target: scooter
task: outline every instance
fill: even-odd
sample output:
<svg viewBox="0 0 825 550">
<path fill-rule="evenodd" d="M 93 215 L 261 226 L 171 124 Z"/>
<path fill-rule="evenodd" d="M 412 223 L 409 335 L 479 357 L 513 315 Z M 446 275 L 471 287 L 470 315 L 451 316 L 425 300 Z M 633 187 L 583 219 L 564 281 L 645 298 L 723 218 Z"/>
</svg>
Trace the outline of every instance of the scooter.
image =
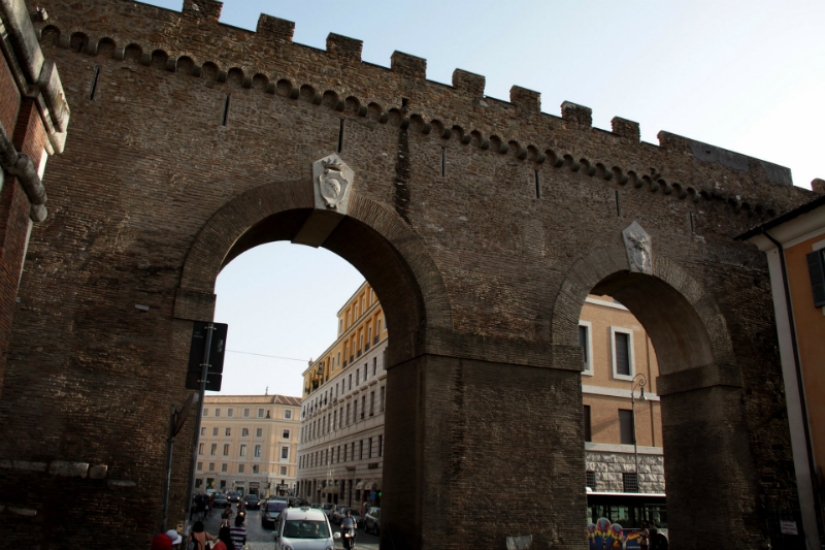
<svg viewBox="0 0 825 550">
<path fill-rule="evenodd" d="M 346 527 L 342 529 L 342 533 L 343 545 L 346 550 L 352 550 L 354 547 L 357 534 L 356 530 L 354 528 Z"/>
</svg>

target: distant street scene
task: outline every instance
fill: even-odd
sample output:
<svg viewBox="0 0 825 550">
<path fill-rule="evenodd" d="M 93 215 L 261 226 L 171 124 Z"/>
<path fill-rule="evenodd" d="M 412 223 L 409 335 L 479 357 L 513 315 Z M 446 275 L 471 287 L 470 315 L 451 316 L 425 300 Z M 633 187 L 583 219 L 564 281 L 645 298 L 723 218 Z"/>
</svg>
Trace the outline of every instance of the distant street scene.
<svg viewBox="0 0 825 550">
<path fill-rule="evenodd" d="M 261 520 L 261 509 L 253 509 L 245 511 L 246 517 L 244 525 L 247 530 L 247 542 L 250 550 L 272 550 L 274 546 L 274 528 L 264 527 Z M 204 523 L 205 531 L 212 535 L 217 536 L 221 521 L 221 515 L 226 507 L 215 507 L 206 517 Z M 378 536 L 366 533 L 361 525 L 359 526 L 355 549 L 362 549 L 367 550 L 378 549 Z M 232 508 L 235 515 L 231 520 L 233 524 L 237 513 L 237 509 L 233 504 Z M 332 524 L 333 533 L 341 530 L 337 525 Z M 336 541 L 335 547 L 344 549 L 343 545 L 340 541 Z"/>
</svg>

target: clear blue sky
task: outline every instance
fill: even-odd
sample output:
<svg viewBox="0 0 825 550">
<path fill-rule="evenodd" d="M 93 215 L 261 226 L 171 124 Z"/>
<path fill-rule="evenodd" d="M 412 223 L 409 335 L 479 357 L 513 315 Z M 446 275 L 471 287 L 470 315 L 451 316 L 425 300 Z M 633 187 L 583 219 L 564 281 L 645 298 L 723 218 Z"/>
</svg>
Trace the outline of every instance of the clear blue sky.
<svg viewBox="0 0 825 550">
<path fill-rule="evenodd" d="M 665 130 L 790 167 L 796 185 L 808 188 L 813 177 L 825 177 L 825 38 L 825 1 L 728 0 L 677 2 L 656 0 L 530 1 L 454 0 L 403 2 L 369 0 L 297 2 L 226 0 L 221 22 L 254 30 L 261 12 L 296 22 L 294 41 L 323 49 L 329 32 L 364 40 L 363 60 L 388 67 L 394 49 L 427 58 L 429 79 L 450 84 L 453 69 L 460 68 L 486 76 L 486 95 L 507 100 L 513 84 L 541 92 L 543 111 L 559 116 L 561 103 L 567 100 L 593 108 L 594 126 L 609 129 L 611 117 L 619 116 L 640 122 L 643 140 L 657 144 L 656 133 Z M 259 248 L 236 259 L 219 278 L 217 320 L 230 323 L 229 348 L 308 359 L 321 353 L 335 337 L 335 312 L 362 281 L 350 266 L 325 251 L 283 244 Z M 304 364 L 229 353 L 223 393 L 262 393 L 267 384 L 272 392 L 299 395 Z M 148 2 L 179 11 L 181 0 Z M 338 289 L 329 288 L 330 273 L 335 273 Z"/>
</svg>

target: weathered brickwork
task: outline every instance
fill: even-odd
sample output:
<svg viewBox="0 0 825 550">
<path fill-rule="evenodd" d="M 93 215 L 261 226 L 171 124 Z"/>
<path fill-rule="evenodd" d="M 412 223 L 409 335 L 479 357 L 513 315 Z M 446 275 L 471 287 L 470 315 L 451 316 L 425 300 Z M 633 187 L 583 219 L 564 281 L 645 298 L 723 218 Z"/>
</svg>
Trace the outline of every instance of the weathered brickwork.
<svg viewBox="0 0 825 550">
<path fill-rule="evenodd" d="M 42 221 L 46 215 L 46 193 L 36 169 L 42 157 L 61 151 L 68 114 L 57 74 L 52 64 L 44 62 L 25 4 L 19 0 L 3 0 L 0 4 L 0 122 L 0 389 L 4 379 L 5 371 L 19 282 L 24 268 L 26 251 L 32 222 Z M 63 125 L 60 131 L 55 126 L 58 122 Z M 53 113 L 47 105 L 56 108 Z"/>
<path fill-rule="evenodd" d="M 37 22 L 44 54 L 57 63 L 72 109 L 72 128 L 64 154 L 50 160 L 49 218 L 34 228 L 19 295 L 0 410 L 0 472 L 7 505 L 37 513 L 15 515 L 8 542 L 40 548 L 146 548 L 160 521 L 164 462 L 170 407 L 186 398 L 184 383 L 192 321 L 212 319 L 215 280 L 222 266 L 251 246 L 333 228 L 321 245 L 345 258 L 364 274 L 382 301 L 390 331 L 382 542 L 384 548 L 504 548 L 506 536 L 534 535 L 534 548 L 585 548 L 584 450 L 577 322 L 587 293 L 610 293 L 627 306 L 648 330 L 659 358 L 666 477 L 674 548 L 701 548 L 692 530 L 702 524 L 712 540 L 736 540 L 749 549 L 763 544 L 771 511 L 795 509 L 797 503 L 766 264 L 757 249 L 732 239 L 746 228 L 810 199 L 811 193 L 792 186 L 788 169 L 663 132 L 658 146 L 639 142 L 638 124 L 616 118 L 612 132 L 593 128 L 590 109 L 565 101 L 559 117 L 541 113 L 540 94 L 515 86 L 509 103 L 484 96 L 484 77 L 456 70 L 452 87 L 426 81 L 426 60 L 396 51 L 386 68 L 360 62 L 361 42 L 331 34 L 327 52 L 291 43 L 294 24 L 263 15 L 256 33 L 220 24 L 217 2 L 185 0 L 181 13 L 121 0 L 41 1 L 50 19 Z M 315 208 L 311 165 L 335 151 L 356 173 L 346 216 Z M 173 523 L 183 518 L 192 423 L 177 439 L 171 498 Z M 651 272 L 631 273 L 621 231 L 635 221 L 652 237 Z"/>
</svg>

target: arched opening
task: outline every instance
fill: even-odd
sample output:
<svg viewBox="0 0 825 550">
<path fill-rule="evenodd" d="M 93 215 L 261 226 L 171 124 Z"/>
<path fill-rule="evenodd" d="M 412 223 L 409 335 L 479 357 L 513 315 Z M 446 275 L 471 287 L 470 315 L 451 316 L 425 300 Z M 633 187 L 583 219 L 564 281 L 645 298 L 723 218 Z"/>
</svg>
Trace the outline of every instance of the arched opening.
<svg viewBox="0 0 825 550">
<path fill-rule="evenodd" d="M 696 525 L 711 538 L 731 536 L 731 526 L 742 526 L 734 536 L 750 542 L 745 544 L 756 548 L 762 542 L 761 535 L 747 525 L 757 525 L 765 518 L 758 518 L 753 506 L 758 491 L 754 481 L 754 469 L 745 415 L 741 374 L 732 359 L 729 337 L 721 315 L 696 281 L 678 267 L 664 259 L 654 260 L 650 274 L 628 271 L 623 250 L 601 249 L 582 261 L 590 266 L 601 264 L 598 269 L 586 270 L 574 267 L 567 283 L 568 292 L 560 296 L 555 312 L 582 310 L 588 295 L 605 300 L 614 299 L 639 321 L 655 352 L 656 363 L 660 372 L 646 380 L 647 399 L 653 397 L 660 402 L 668 535 L 672 548 L 693 548 L 702 546 L 696 540 Z M 632 394 L 639 405 L 639 373 L 632 368 L 616 373 L 616 350 L 623 347 L 616 337 L 622 331 L 616 330 L 606 337 L 613 356 L 608 377 L 616 387 L 624 386 L 625 402 Z M 572 315 L 556 318 L 555 341 L 572 343 L 577 337 Z M 641 482 L 639 466 L 628 461 L 625 472 L 637 474 L 634 481 Z M 615 424 L 620 432 L 623 404 L 619 404 Z M 628 419 L 635 428 L 638 417 L 638 409 Z"/>
<path fill-rule="evenodd" d="M 274 497 L 299 498 L 308 503 L 348 504 L 357 512 L 366 512 L 365 506 L 380 503 L 382 465 L 385 445 L 384 426 L 375 426 L 375 420 L 392 401 L 388 367 L 420 353 L 428 328 L 451 322 L 440 279 L 418 239 L 389 211 L 365 199 L 354 196 L 347 216 L 306 206 L 305 185 L 299 183 L 263 186 L 242 195 L 220 209 L 204 227 L 189 252 L 183 273 L 176 310 L 178 320 L 210 320 L 215 301 L 213 293 L 218 274 L 250 250 L 278 240 L 328 249 L 354 267 L 367 280 L 346 303 L 335 305 L 343 310 L 341 333 L 335 344 L 346 345 L 345 351 L 318 349 L 303 374 L 302 402 L 296 402 L 298 452 L 281 450 L 286 464 L 278 463 L 274 476 L 277 481 L 282 472 L 292 473 L 290 458 L 296 458 L 296 484 L 273 483 L 227 482 L 220 469 L 234 469 L 237 478 L 243 478 L 235 465 L 224 466 L 220 460 L 198 462 L 196 485 L 202 489 L 232 490 Z M 204 419 L 225 422 L 230 409 L 234 418 L 257 418 L 257 414 L 280 416 L 284 413 L 273 404 L 210 404 L 207 397 Z M 254 443 L 211 441 L 200 443 L 197 453 L 239 453 L 234 447 L 246 444 L 244 455 L 254 459 L 261 450 Z M 201 426 L 200 435 L 208 438 L 214 428 L 222 438 L 224 427 Z M 256 432 L 249 427 L 245 436 L 254 437 Z M 346 424 L 340 424 L 346 407 Z M 316 292 L 324 293 L 324 286 L 320 284 Z M 253 460 L 245 469 L 257 467 Z M 388 338 L 388 327 L 392 327 L 392 338 Z"/>
</svg>

